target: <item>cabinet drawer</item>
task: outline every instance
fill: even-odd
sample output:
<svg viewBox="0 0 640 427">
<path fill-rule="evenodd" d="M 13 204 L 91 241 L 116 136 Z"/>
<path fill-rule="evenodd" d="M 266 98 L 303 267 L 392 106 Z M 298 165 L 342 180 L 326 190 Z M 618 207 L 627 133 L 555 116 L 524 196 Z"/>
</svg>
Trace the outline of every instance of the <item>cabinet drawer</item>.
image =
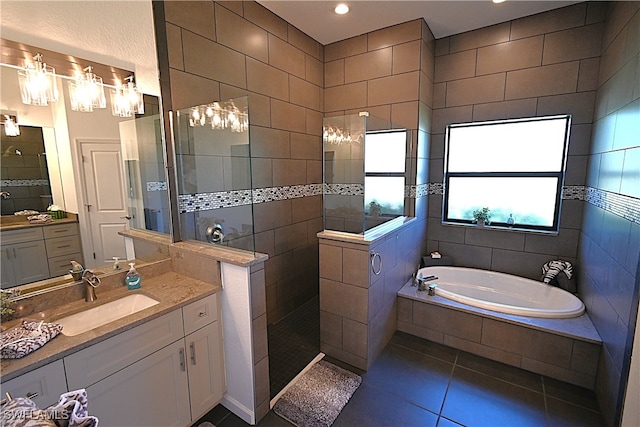
<svg viewBox="0 0 640 427">
<path fill-rule="evenodd" d="M 83 264 L 82 255 L 78 252 L 76 253 L 50 258 L 48 260 L 50 275 L 53 277 L 68 274 L 71 267 L 70 261 L 73 260 Z"/>
<path fill-rule="evenodd" d="M 74 236 L 60 237 L 45 240 L 47 255 L 50 258 L 57 257 L 63 255 L 67 255 L 80 252 L 80 243 L 79 239 L 77 235 Z"/>
<path fill-rule="evenodd" d="M 183 307 L 183 312 L 185 336 L 218 319 L 218 309 L 217 294 L 213 294 L 209 296 Z"/>
<path fill-rule="evenodd" d="M 3 245 L 26 242 L 38 240 L 43 240 L 44 238 L 42 227 L 32 227 L 28 228 L 13 230 L 2 231 L 0 235 Z"/>
<path fill-rule="evenodd" d="M 61 359 L 24 374 L 7 382 L 2 383 L 2 388 L 3 398 L 5 398 L 4 393 L 9 392 L 13 398 L 22 397 L 35 393 L 38 395 L 30 399 L 36 403 L 38 407 L 43 409 L 58 402 L 60 395 L 68 391 L 66 382 L 64 369 L 62 360 Z"/>
<path fill-rule="evenodd" d="M 70 355 L 64 358 L 67 380 L 70 389 L 85 388 L 128 366 L 146 356 L 183 337 L 184 333 L 182 322 L 182 314 L 179 309 L 162 316 Z"/>
<path fill-rule="evenodd" d="M 67 224 L 63 224 L 46 226 L 43 227 L 44 237 L 47 239 L 55 238 L 59 237 L 72 236 L 78 235 L 78 229 L 76 223 L 71 223 Z"/>
</svg>

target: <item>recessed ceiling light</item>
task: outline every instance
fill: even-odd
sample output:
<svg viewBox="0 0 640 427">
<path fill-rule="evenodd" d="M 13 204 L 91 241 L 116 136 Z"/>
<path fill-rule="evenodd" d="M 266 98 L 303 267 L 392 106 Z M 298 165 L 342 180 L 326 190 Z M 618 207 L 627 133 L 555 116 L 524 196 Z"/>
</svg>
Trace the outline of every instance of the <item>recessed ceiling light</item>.
<svg viewBox="0 0 640 427">
<path fill-rule="evenodd" d="M 497 4 L 505 2 L 507 0 L 492 0 L 493 3 Z"/>
<path fill-rule="evenodd" d="M 334 10 L 336 14 L 342 15 L 348 13 L 349 11 L 349 6 L 343 3 L 342 3 L 338 5 L 337 5 Z"/>
</svg>

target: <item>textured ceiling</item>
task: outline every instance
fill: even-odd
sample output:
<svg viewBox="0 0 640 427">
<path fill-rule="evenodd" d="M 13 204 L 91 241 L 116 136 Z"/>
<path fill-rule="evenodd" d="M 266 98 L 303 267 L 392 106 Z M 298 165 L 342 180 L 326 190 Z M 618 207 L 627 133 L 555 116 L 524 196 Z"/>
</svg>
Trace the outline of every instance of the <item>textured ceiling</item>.
<svg viewBox="0 0 640 427">
<path fill-rule="evenodd" d="M 151 3 L 149 0 L 123 1 L 12 1 L 1 0 L 0 5 L 1 32 L 2 38 L 21 42 L 34 46 L 133 71 L 136 75 L 137 83 L 145 94 L 160 95 L 157 67 L 156 52 Z"/>
</svg>

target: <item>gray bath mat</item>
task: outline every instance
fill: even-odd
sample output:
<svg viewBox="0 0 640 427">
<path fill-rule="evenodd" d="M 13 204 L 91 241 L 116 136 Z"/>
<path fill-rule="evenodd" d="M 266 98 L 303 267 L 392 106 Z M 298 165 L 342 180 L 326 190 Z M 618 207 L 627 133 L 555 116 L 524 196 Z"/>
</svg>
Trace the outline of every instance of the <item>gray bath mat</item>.
<svg viewBox="0 0 640 427">
<path fill-rule="evenodd" d="M 304 374 L 282 395 L 273 408 L 274 412 L 299 427 L 330 427 L 345 405 L 361 383 L 362 377 L 325 361 L 319 361 Z"/>
</svg>

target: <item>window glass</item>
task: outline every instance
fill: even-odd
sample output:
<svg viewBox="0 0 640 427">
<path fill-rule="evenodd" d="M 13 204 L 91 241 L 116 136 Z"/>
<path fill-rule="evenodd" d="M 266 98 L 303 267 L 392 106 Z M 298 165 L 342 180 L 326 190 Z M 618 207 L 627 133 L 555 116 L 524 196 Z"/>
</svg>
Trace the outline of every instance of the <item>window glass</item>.
<svg viewBox="0 0 640 427">
<path fill-rule="evenodd" d="M 370 203 L 374 202 L 379 208 L 379 214 L 388 214 L 403 215 L 404 209 L 404 177 L 379 177 L 365 176 L 365 212 L 372 214 L 371 209 L 373 205 Z"/>
<path fill-rule="evenodd" d="M 443 208 L 443 222 L 474 223 L 473 211 L 489 207 L 491 226 L 514 226 L 519 228 L 558 232 L 559 216 L 571 117 L 565 115 L 548 117 L 449 125 L 446 131 L 445 186 Z"/>
<path fill-rule="evenodd" d="M 406 139 L 406 131 L 395 131 L 393 132 L 367 133 L 365 140 L 365 173 L 404 173 L 406 159 L 405 155 Z"/>
</svg>

